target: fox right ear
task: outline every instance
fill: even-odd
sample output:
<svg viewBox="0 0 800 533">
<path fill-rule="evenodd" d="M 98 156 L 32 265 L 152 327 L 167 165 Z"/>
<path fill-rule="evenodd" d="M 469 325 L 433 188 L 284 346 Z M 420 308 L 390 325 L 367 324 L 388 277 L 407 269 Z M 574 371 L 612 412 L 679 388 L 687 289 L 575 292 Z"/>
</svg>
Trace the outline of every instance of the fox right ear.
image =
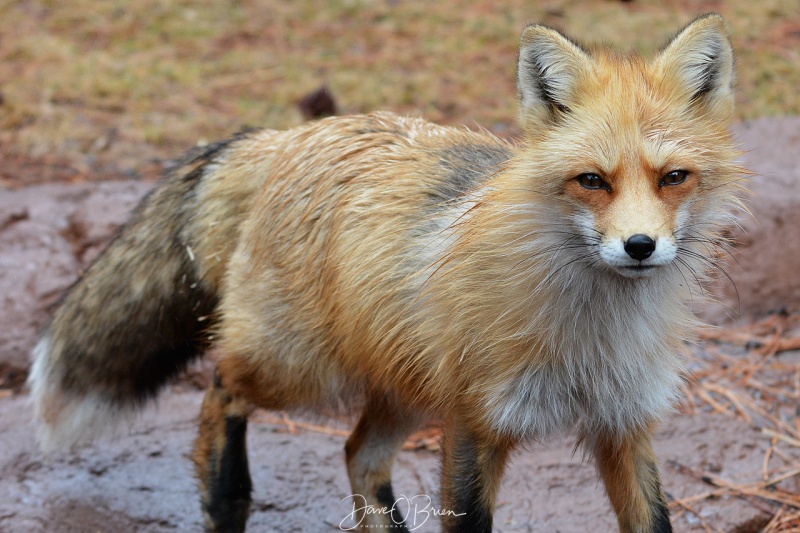
<svg viewBox="0 0 800 533">
<path fill-rule="evenodd" d="M 578 78 L 592 60 L 584 50 L 555 30 L 544 26 L 530 25 L 523 31 L 520 44 L 517 75 L 520 104 L 520 113 L 523 126 L 529 123 L 540 123 L 551 119 L 555 114 L 569 111 Z"/>
<path fill-rule="evenodd" d="M 661 77 L 667 84 L 671 82 L 675 84 L 675 92 L 690 102 L 704 103 L 706 112 L 711 111 L 727 118 L 732 112 L 733 107 L 734 59 L 727 29 L 723 20 L 719 15 L 711 14 L 699 18 L 682 30 L 662 51 L 656 60 L 656 66 L 661 72 Z"/>
</svg>

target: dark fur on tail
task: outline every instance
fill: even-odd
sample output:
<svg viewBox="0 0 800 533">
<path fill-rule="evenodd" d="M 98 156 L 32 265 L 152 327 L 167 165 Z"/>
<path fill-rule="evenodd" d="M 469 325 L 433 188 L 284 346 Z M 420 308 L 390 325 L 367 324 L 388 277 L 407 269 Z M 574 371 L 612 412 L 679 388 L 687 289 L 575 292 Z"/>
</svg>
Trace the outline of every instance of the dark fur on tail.
<svg viewBox="0 0 800 533">
<path fill-rule="evenodd" d="M 171 177 L 164 186 L 154 191 L 111 245 L 66 295 L 48 331 L 52 337 L 65 339 L 61 354 L 72 363 L 64 367 L 60 383 L 65 390 L 81 392 L 87 383 L 96 384 L 112 401 L 123 402 L 141 400 L 153 395 L 166 381 L 184 368 L 202 346 L 201 332 L 208 324 L 207 319 L 217 304 L 216 288 L 207 286 L 198 276 L 193 260 L 191 236 L 186 228 L 196 187 L 202 176 L 204 165 L 220 148 L 216 147 L 191 161 L 189 173 Z M 77 327 L 84 331 L 81 337 L 66 336 L 60 329 Z M 135 293 L 129 288 L 130 284 L 139 286 Z"/>
<path fill-rule="evenodd" d="M 73 445 L 112 424 L 120 411 L 133 408 L 152 398 L 167 381 L 185 368 L 207 346 L 204 331 L 214 323 L 214 311 L 218 302 L 217 281 L 202 274 L 207 270 L 198 263 L 204 259 L 197 256 L 196 228 L 205 221 L 198 221 L 201 185 L 209 172 L 209 166 L 224 155 L 232 141 L 197 150 L 167 176 L 162 184 L 146 197 L 110 245 L 63 297 L 52 320 L 35 351 L 35 359 L 29 379 L 38 415 L 43 423 L 43 445 Z"/>
</svg>

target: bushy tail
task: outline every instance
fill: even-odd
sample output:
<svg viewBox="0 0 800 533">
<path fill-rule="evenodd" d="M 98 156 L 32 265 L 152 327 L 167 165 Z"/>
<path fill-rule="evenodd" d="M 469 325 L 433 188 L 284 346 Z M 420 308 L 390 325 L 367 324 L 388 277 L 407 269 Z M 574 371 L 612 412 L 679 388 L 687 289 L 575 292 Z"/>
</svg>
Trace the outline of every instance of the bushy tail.
<svg viewBox="0 0 800 533">
<path fill-rule="evenodd" d="M 225 161 L 234 156 L 238 146 L 253 141 L 246 134 L 228 142 L 212 145 L 193 154 L 166 177 L 163 183 L 144 199 L 120 233 L 77 282 L 65 294 L 35 350 L 29 381 L 38 420 L 43 448 L 71 447 L 112 429 L 128 413 L 144 403 L 206 347 L 205 330 L 213 323 L 223 269 L 234 248 L 240 223 L 247 212 L 260 179 L 233 164 L 227 173 Z"/>
</svg>

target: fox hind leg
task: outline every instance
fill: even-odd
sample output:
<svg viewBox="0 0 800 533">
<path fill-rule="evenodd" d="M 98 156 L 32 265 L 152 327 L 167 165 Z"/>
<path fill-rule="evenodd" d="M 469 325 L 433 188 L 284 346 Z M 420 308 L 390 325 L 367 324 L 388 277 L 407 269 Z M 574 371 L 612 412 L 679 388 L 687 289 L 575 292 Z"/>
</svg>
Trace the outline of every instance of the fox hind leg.
<svg viewBox="0 0 800 533">
<path fill-rule="evenodd" d="M 596 459 L 598 470 L 618 519 L 620 530 L 624 533 L 671 533 L 672 529 L 665 497 L 663 491 L 651 442 L 652 429 L 645 429 L 622 436 L 601 436 L 588 440 L 589 445 Z"/>
<path fill-rule="evenodd" d="M 239 533 L 244 531 L 250 508 L 252 484 L 249 472 L 246 444 L 247 419 L 252 409 L 246 401 L 235 397 L 224 387 L 217 374 L 214 381 L 207 391 L 204 399 L 200 417 L 200 429 L 195 444 L 193 457 L 199 482 L 206 532 L 223 533 Z"/>
<path fill-rule="evenodd" d="M 363 414 L 348 439 L 345 446 L 347 469 L 351 485 L 355 514 L 354 519 L 366 532 L 379 528 L 395 532 L 408 532 L 396 503 L 391 481 L 391 470 L 396 456 L 409 434 L 417 428 L 419 422 L 417 417 L 397 408 L 392 401 L 382 395 L 369 395 Z M 368 506 L 389 511 L 368 513 L 363 509 Z"/>
</svg>

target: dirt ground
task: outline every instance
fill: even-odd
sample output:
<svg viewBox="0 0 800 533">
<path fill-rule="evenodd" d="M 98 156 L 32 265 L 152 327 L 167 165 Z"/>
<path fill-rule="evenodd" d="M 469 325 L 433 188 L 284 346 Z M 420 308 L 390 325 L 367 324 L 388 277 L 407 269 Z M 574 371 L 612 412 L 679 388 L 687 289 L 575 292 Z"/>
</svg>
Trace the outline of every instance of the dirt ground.
<svg viewBox="0 0 800 533">
<path fill-rule="evenodd" d="M 200 531 L 201 519 L 191 464 L 186 456 L 195 435 L 195 418 L 202 396 L 201 392 L 171 392 L 163 397 L 158 408 L 149 408 L 131 428 L 112 443 L 97 444 L 70 455 L 43 458 L 36 450 L 29 410 L 24 395 L 0 401 L 0 479 L 0 530 L 8 533 L 149 532 Z M 343 461 L 344 437 L 300 430 L 292 435 L 279 418 L 264 413 L 255 417 L 249 429 L 251 469 L 255 487 L 253 511 L 249 523 L 250 531 L 311 532 L 353 527 L 353 521 L 347 519 L 353 508 Z M 615 520 L 591 465 L 573 452 L 570 441 L 532 446 L 514 456 L 500 494 L 496 518 L 496 531 L 584 532 L 590 523 L 595 531 L 613 531 Z M 689 471 L 707 471 L 737 483 L 757 482 L 770 440 L 746 423 L 714 414 L 677 415 L 658 434 L 655 447 L 661 461 L 664 483 L 670 497 L 679 499 L 705 492 L 712 488 Z M 766 524 L 775 511 L 769 504 L 728 496 L 694 503 L 692 513 L 683 512 L 675 521 L 677 531 L 704 531 L 701 520 L 729 532 L 754 533 Z M 437 502 L 438 455 L 430 451 L 402 451 L 395 469 L 395 491 L 414 498 L 418 506 L 408 522 L 422 532 L 436 531 L 438 521 L 424 512 L 425 495 Z M 793 466 L 800 462 L 800 450 L 786 446 L 771 467 Z"/>
<path fill-rule="evenodd" d="M 736 234 L 738 263 L 727 268 L 739 295 L 727 280 L 716 289 L 721 303 L 698 306 L 702 315 L 726 327 L 703 332 L 704 342 L 693 349 L 690 368 L 694 374 L 684 402 L 658 433 L 656 446 L 676 530 L 742 533 L 792 531 L 800 501 L 800 430 L 795 405 L 800 396 L 800 321 L 792 311 L 799 308 L 800 292 L 794 271 L 800 252 L 796 234 L 800 213 L 797 191 L 800 118 L 762 119 L 738 125 L 735 132 L 746 152 L 744 163 L 756 172 L 752 186 L 759 193 L 750 204 L 758 223 L 747 217 Z M 30 348 L 59 294 L 92 259 L 152 184 L 126 180 L 122 182 L 35 185 L 0 194 L 0 285 L 5 315 L 0 337 L 0 532 L 151 532 L 196 531 L 201 527 L 198 497 L 188 456 L 209 364 L 198 366 L 115 440 L 96 444 L 74 453 L 45 457 L 37 450 L 28 397 L 22 386 Z M 248 434 L 255 491 L 250 531 L 324 531 L 354 526 L 347 518 L 353 507 L 343 463 L 343 447 L 348 424 L 315 419 L 310 426 L 274 413 L 258 413 Z M 613 530 L 615 521 L 592 466 L 565 440 L 534 445 L 515 456 L 501 490 L 496 517 L 497 531 L 585 531 L 589 523 L 597 531 Z M 429 497 L 438 502 L 438 456 L 435 443 L 419 440 L 423 449 L 403 451 L 396 466 L 396 492 L 407 496 L 416 506 L 406 508 L 417 531 L 436 531 L 438 521 L 423 507 Z M 726 322 L 737 307 L 742 313 L 734 324 Z"/>
</svg>

